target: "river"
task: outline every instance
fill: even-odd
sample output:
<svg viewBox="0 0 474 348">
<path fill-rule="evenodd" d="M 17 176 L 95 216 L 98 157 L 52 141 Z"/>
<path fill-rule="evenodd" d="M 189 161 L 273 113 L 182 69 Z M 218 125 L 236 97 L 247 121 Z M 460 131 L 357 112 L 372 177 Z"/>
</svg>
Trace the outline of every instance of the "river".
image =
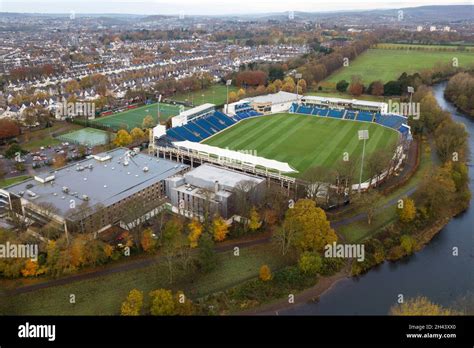
<svg viewBox="0 0 474 348">
<path fill-rule="evenodd" d="M 318 302 L 303 304 L 278 312 L 287 315 L 383 315 L 388 313 L 391 306 L 396 303 L 397 297 L 400 293 L 406 298 L 421 295 L 428 297 L 431 301 L 446 306 L 451 306 L 467 295 L 471 299 L 474 287 L 474 199 L 471 199 L 471 207 L 466 212 L 454 218 L 420 251 L 409 257 L 394 263 L 385 262 L 359 278 L 349 278 L 339 281 L 331 289 L 321 296 Z M 433 87 L 435 96 L 440 106 L 451 113 L 455 121 L 463 123 L 470 135 L 469 144 L 472 156 L 474 155 L 474 120 L 459 113 L 454 106 L 445 99 L 443 93 L 447 83 L 442 83 Z M 474 167 L 470 166 L 470 188 L 474 188 Z M 452 256 L 453 247 L 459 247 L 459 256 Z"/>
</svg>

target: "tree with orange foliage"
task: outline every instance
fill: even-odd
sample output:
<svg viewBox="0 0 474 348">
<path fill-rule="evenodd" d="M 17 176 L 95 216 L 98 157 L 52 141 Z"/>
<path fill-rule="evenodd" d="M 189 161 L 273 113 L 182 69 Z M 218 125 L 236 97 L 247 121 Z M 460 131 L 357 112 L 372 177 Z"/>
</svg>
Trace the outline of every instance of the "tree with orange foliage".
<svg viewBox="0 0 474 348">
<path fill-rule="evenodd" d="M 25 277 L 36 276 L 38 271 L 38 263 L 35 261 L 30 260 L 32 259 L 28 259 L 25 263 L 24 267 L 21 271 L 21 274 Z"/>
<path fill-rule="evenodd" d="M 198 246 L 198 242 L 201 235 L 203 231 L 203 227 L 201 223 L 198 218 L 193 218 L 191 222 L 188 225 L 190 232 L 188 236 L 188 239 L 190 243 L 190 247 L 192 248 L 196 248 Z"/>
<path fill-rule="evenodd" d="M 226 238 L 229 228 L 229 227 L 226 222 L 222 217 L 218 216 L 216 216 L 213 220 L 212 225 L 214 240 L 217 241 L 224 241 Z"/>
<path fill-rule="evenodd" d="M 270 269 L 268 265 L 262 265 L 259 272 L 259 278 L 263 281 L 265 282 L 271 280 L 272 278 L 271 270 Z"/>
</svg>

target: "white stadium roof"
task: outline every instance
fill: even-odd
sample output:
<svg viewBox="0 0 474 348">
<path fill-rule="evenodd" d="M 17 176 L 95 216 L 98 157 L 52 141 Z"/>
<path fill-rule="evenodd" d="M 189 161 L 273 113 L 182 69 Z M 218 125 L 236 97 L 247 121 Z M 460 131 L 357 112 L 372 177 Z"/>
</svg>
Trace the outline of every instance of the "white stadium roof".
<svg viewBox="0 0 474 348">
<path fill-rule="evenodd" d="M 181 141 L 179 142 L 172 142 L 175 146 L 186 149 L 189 151 L 194 151 L 206 153 L 212 155 L 218 156 L 219 158 L 232 160 L 254 166 L 260 166 L 271 170 L 275 170 L 282 173 L 297 173 L 298 171 L 293 168 L 287 163 L 269 159 L 244 153 L 238 151 L 230 150 L 190 141 Z"/>
<path fill-rule="evenodd" d="M 344 103 L 350 103 L 354 105 L 367 106 L 378 107 L 382 108 L 387 103 L 380 102 L 368 101 L 355 99 L 339 98 L 330 97 L 318 96 L 304 96 L 303 95 L 302 100 L 310 100 L 322 102 Z"/>
</svg>

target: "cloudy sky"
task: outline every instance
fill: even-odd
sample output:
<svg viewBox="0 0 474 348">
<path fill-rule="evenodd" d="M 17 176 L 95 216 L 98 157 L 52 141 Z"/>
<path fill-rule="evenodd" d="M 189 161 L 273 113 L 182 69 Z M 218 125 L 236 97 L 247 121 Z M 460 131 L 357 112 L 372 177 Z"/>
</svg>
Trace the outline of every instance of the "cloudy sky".
<svg viewBox="0 0 474 348">
<path fill-rule="evenodd" d="M 348 10 L 360 10 L 380 8 L 391 8 L 414 7 L 426 5 L 472 4 L 471 0 L 371 0 L 365 1 L 355 0 L 234 0 L 116 0 L 0 0 L 0 12 L 56 13 L 69 13 L 73 11 L 77 13 L 118 13 L 141 14 L 194 14 L 203 15 L 261 13 L 270 12 L 297 11 L 318 12 Z"/>
</svg>

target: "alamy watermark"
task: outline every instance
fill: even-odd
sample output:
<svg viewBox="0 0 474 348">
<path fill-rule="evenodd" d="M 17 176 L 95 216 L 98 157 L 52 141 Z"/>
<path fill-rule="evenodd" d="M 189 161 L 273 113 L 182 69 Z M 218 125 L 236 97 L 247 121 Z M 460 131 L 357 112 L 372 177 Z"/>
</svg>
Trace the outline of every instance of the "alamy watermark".
<svg viewBox="0 0 474 348">
<path fill-rule="evenodd" d="M 418 120 L 420 116 L 420 103 L 411 102 L 405 103 L 407 102 L 394 102 L 391 100 L 389 100 L 388 105 L 388 113 L 396 114 L 401 115 L 408 116 L 406 117 L 412 116 L 414 120 Z"/>
<path fill-rule="evenodd" d="M 351 258 L 355 259 L 359 262 L 363 262 L 365 259 L 365 244 L 337 244 L 335 241 L 331 244 L 327 244 L 324 248 L 324 256 L 327 258 Z"/>
<path fill-rule="evenodd" d="M 19 244 L 11 243 L 7 241 L 5 244 L 0 244 L 0 258 L 28 258 L 36 262 L 38 259 L 39 249 L 37 244 Z"/>
<path fill-rule="evenodd" d="M 81 116 L 86 116 L 89 118 L 95 118 L 95 102 L 64 102 L 66 103 L 59 102 L 55 111 L 56 118 L 71 118 Z"/>
</svg>

